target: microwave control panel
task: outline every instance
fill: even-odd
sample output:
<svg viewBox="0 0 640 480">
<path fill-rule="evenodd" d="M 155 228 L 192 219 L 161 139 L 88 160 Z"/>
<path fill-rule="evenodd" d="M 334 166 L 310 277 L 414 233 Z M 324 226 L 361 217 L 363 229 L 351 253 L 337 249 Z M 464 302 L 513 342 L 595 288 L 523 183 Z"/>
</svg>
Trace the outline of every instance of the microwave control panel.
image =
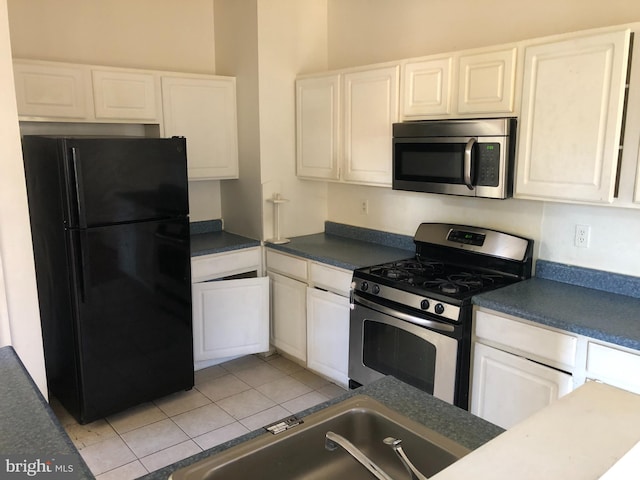
<svg viewBox="0 0 640 480">
<path fill-rule="evenodd" d="M 483 186 L 497 187 L 499 184 L 500 160 L 500 143 L 478 143 L 477 148 L 477 159 L 476 166 L 477 176 L 476 185 Z"/>
</svg>

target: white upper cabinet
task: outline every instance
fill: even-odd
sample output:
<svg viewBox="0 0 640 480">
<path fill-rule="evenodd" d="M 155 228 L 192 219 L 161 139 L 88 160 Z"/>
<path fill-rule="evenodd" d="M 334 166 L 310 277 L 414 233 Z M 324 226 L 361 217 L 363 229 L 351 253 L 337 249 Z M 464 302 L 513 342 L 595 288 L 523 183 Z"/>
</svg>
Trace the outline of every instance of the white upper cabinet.
<svg viewBox="0 0 640 480">
<path fill-rule="evenodd" d="M 392 152 L 392 124 L 398 121 L 399 103 L 399 66 L 395 64 L 302 77 L 296 81 L 296 117 L 297 175 L 306 178 L 385 186 L 391 186 Z"/>
<path fill-rule="evenodd" d="M 339 138 L 341 124 L 340 119 L 340 94 L 341 78 L 339 74 L 329 75 L 296 80 L 296 144 L 297 176 L 334 180 L 339 180 Z"/>
<path fill-rule="evenodd" d="M 190 180 L 237 178 L 239 173 L 238 158 L 235 77 L 163 76 L 161 80 L 164 126 L 165 136 L 184 136 L 187 141 L 188 172 Z"/>
<path fill-rule="evenodd" d="M 513 47 L 501 50 L 480 53 L 460 54 L 458 61 L 458 91 L 457 112 L 464 114 L 501 113 L 512 113 L 514 109 L 517 48 Z"/>
<path fill-rule="evenodd" d="M 402 115 L 407 118 L 434 115 L 446 115 L 451 113 L 451 90 L 453 59 L 452 55 L 440 58 L 436 57 L 430 59 L 405 61 L 402 66 Z"/>
<path fill-rule="evenodd" d="M 515 111 L 517 54 L 518 50 L 517 46 L 504 46 L 497 49 L 486 49 L 456 52 L 444 56 L 439 55 L 402 61 L 402 107 L 401 118 L 407 120 L 413 120 L 435 118 L 445 118 L 449 116 L 484 116 L 498 114 L 511 114 Z"/>
<path fill-rule="evenodd" d="M 523 85 L 517 157 L 515 196 L 521 198 L 598 203 L 609 203 L 613 201 L 624 111 L 625 89 L 629 57 L 630 31 L 626 30 L 582 36 L 557 41 L 533 44 L 525 48 Z"/>
<path fill-rule="evenodd" d="M 18 113 L 22 117 L 46 117 L 63 121 L 83 121 L 90 117 L 92 109 L 92 93 L 88 85 L 88 70 L 80 66 L 63 64 L 53 65 L 45 63 L 22 61 L 14 61 L 13 65 Z"/>
<path fill-rule="evenodd" d="M 92 80 L 95 114 L 95 119 L 124 119 L 144 121 L 156 124 L 159 120 L 159 93 L 156 85 L 157 77 L 150 73 L 135 73 L 123 71 L 104 69 L 92 69 Z"/>
<path fill-rule="evenodd" d="M 392 178 L 392 124 L 398 121 L 398 105 L 399 65 L 346 73 L 344 77 L 344 169 L 343 176 L 346 181 L 390 186 Z"/>
<path fill-rule="evenodd" d="M 14 60 L 15 83 L 20 120 L 89 123 L 159 124 L 163 136 L 184 136 L 187 141 L 188 175 L 190 180 L 230 179 L 239 177 L 235 77 L 190 74 L 29 60 Z"/>
</svg>

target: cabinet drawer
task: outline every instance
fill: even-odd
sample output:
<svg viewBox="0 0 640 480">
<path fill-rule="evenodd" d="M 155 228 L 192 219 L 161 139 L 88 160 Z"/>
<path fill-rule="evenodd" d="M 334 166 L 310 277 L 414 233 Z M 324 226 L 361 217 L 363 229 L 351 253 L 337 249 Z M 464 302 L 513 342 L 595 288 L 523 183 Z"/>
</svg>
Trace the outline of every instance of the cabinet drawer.
<svg viewBox="0 0 640 480">
<path fill-rule="evenodd" d="M 640 371 L 640 355 L 591 342 L 589 342 L 587 348 L 587 377 L 593 379 L 597 380 L 635 392 L 640 394 L 640 379 L 638 375 Z"/>
<path fill-rule="evenodd" d="M 309 275 L 310 283 L 321 288 L 337 293 L 343 296 L 348 296 L 352 279 L 352 272 L 346 270 L 340 269 L 311 261 Z"/>
<path fill-rule="evenodd" d="M 228 276 L 249 271 L 256 270 L 261 274 L 261 262 L 260 247 L 257 247 L 229 252 L 193 257 L 191 260 L 192 282 L 199 282 Z"/>
<path fill-rule="evenodd" d="M 266 257 L 266 261 L 268 270 L 278 272 L 285 275 L 305 281 L 307 281 L 307 261 L 299 258 L 284 254 L 279 253 L 272 250 L 267 250 Z"/>
<path fill-rule="evenodd" d="M 505 317 L 478 310 L 475 314 L 475 330 L 476 336 L 505 346 L 516 353 L 529 354 L 536 360 L 548 360 L 564 366 L 574 367 L 576 360 L 577 337 L 522 323 Z"/>
</svg>

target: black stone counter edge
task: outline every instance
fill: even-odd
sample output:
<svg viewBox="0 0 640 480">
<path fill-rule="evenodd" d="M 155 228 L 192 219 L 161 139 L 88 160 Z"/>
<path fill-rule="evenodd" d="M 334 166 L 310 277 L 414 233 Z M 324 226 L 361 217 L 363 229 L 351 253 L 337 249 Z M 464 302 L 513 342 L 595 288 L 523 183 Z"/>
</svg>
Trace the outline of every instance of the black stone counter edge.
<svg viewBox="0 0 640 480">
<path fill-rule="evenodd" d="M 342 396 L 301 412 L 298 416 L 303 417 L 357 394 L 365 394 L 406 416 L 473 450 L 499 435 L 504 430 L 465 411 L 431 396 L 392 377 L 387 377 L 367 386 L 348 392 Z M 260 429 L 165 467 L 140 478 L 142 480 L 166 480 L 173 471 L 191 464 L 263 434 L 267 434 L 264 430 Z"/>
<path fill-rule="evenodd" d="M 45 460 L 49 457 L 53 458 L 59 455 L 69 455 L 75 471 L 67 477 L 81 480 L 95 478 L 36 385 L 12 346 L 0 347 L 0 455 L 23 455 L 27 458 L 31 455 Z M 2 466 L 0 472 L 4 471 Z"/>
</svg>

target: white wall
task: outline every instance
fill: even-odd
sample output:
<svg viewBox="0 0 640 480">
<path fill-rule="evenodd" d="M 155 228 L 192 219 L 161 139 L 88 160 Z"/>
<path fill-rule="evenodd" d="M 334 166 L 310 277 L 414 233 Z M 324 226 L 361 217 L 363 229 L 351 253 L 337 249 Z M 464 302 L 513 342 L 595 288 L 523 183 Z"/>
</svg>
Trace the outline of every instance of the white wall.
<svg viewBox="0 0 640 480">
<path fill-rule="evenodd" d="M 291 236 L 322 231 L 326 217 L 326 184 L 300 181 L 295 175 L 295 110 L 294 83 L 297 75 L 312 70 L 327 69 L 326 0 L 215 0 L 217 64 L 219 73 L 236 76 L 238 89 L 240 180 L 222 182 L 222 211 L 226 230 L 260 239 L 268 239 L 274 236 L 273 205 L 266 200 L 278 192 L 290 201 L 281 208 L 281 236 Z"/>
<path fill-rule="evenodd" d="M 327 68 L 327 0 L 260 0 L 259 5 L 259 23 L 258 30 L 260 95 L 259 100 L 262 192 L 263 218 L 262 238 L 269 239 L 275 237 L 273 204 L 266 201 L 277 192 L 290 201 L 280 206 L 280 236 L 289 237 L 322 231 L 327 214 L 327 187 L 325 183 L 300 181 L 296 176 L 295 141 L 295 79 L 297 75 Z"/>
<path fill-rule="evenodd" d="M 633 0 L 539 0 L 533 1 L 513 0 L 329 0 L 329 66 L 333 69 L 399 59 L 403 58 L 504 43 L 517 40 L 609 25 L 621 24 L 640 20 L 640 2 Z"/>
<path fill-rule="evenodd" d="M 640 21 L 640 1 L 612 0 L 605 2 L 598 0 L 543 0 L 532 2 L 497 0 L 482 2 L 475 0 L 394 0 L 329 0 L 329 68 L 333 69 L 508 42 L 576 30 Z M 640 276 L 640 251 L 637 240 L 640 227 L 640 211 L 626 208 L 609 208 L 534 202 L 511 199 L 506 201 L 480 200 L 392 191 L 382 188 L 329 184 L 328 218 L 333 221 L 413 235 L 419 223 L 425 221 L 447 221 L 486 226 L 528 236 L 535 239 L 538 257 L 555 261 Z M 588 249 L 577 249 L 573 244 L 575 223 L 592 225 L 592 242 Z M 360 214 L 360 204 L 363 199 L 369 200 L 369 215 Z M 635 172 L 622 172 L 631 176 Z"/>
<path fill-rule="evenodd" d="M 23 58 L 166 70 L 211 74 L 215 73 L 214 16 L 213 0 L 134 0 L 114 0 L 98 1 L 76 0 L 8 0 L 13 56 Z"/>
<path fill-rule="evenodd" d="M 0 200 L 0 273 L 3 277 L 0 283 L 0 345 L 12 344 L 42 393 L 47 395 L 44 361 L 33 256 L 31 247 L 31 239 L 24 174 L 13 80 L 6 0 L 0 0 L 0 147 L 1 151 Z"/>
</svg>

